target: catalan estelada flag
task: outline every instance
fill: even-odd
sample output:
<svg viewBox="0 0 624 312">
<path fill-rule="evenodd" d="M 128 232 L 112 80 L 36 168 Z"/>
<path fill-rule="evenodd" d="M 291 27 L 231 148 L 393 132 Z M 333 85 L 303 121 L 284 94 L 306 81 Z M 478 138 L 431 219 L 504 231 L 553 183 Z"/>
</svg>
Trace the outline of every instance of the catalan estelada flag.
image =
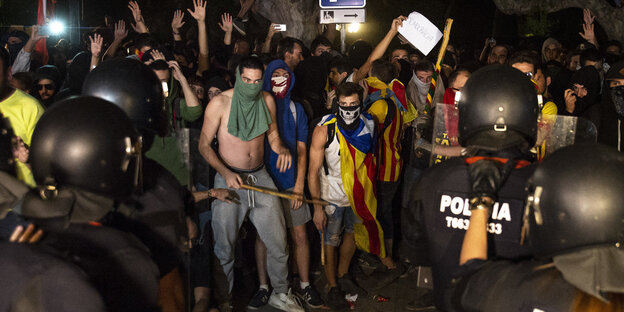
<svg viewBox="0 0 624 312">
<path fill-rule="evenodd" d="M 377 178 L 379 181 L 394 182 L 398 180 L 402 169 L 401 148 L 402 127 L 404 123 L 412 121 L 416 116 L 416 111 L 405 95 L 405 88 L 401 82 L 395 79 L 387 85 L 375 77 L 369 77 L 367 80 L 369 94 L 365 101 L 365 106 L 367 110 L 373 117 L 377 126 L 378 141 L 376 155 L 379 166 L 379 173 Z"/>
<path fill-rule="evenodd" d="M 363 112 L 360 116 L 360 125 L 356 130 L 350 131 L 340 128 L 335 115 L 329 115 L 323 125 L 335 124 L 335 132 L 340 144 L 341 175 L 344 189 L 354 213 L 362 220 L 362 224 L 355 222 L 354 227 L 355 241 L 358 249 L 374 254 L 382 258 L 386 257 L 383 235 L 383 231 L 376 217 L 377 208 L 376 191 L 376 166 L 373 152 L 375 144 L 374 131 L 374 122 L 371 116 Z"/>
</svg>

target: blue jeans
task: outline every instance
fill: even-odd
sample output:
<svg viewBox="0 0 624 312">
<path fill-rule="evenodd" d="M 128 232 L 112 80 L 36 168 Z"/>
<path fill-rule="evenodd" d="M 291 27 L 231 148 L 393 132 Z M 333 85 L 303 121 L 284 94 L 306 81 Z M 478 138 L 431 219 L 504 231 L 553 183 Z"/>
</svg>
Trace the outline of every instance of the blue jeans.
<svg viewBox="0 0 624 312">
<path fill-rule="evenodd" d="M 354 223 L 357 222 L 355 214 L 350 206 L 339 207 L 334 205 L 330 205 L 325 207 L 325 212 L 327 219 L 326 227 L 324 233 L 324 238 L 326 245 L 338 247 L 341 241 L 343 232 L 354 233 Z M 335 208 L 334 212 L 330 214 L 327 210 L 327 207 Z"/>
</svg>

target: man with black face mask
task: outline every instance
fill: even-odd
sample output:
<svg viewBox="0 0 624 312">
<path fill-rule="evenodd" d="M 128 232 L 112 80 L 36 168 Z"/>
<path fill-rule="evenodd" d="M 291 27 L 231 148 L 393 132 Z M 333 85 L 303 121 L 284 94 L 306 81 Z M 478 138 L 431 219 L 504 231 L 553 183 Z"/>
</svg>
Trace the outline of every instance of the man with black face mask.
<svg viewBox="0 0 624 312">
<path fill-rule="evenodd" d="M 622 143 L 624 134 L 622 122 L 624 118 L 624 61 L 621 61 L 611 66 L 605 77 L 606 85 L 606 93 L 603 97 L 600 109 L 600 122 L 598 126 L 598 142 L 615 147 L 621 152 L 624 147 Z"/>
</svg>

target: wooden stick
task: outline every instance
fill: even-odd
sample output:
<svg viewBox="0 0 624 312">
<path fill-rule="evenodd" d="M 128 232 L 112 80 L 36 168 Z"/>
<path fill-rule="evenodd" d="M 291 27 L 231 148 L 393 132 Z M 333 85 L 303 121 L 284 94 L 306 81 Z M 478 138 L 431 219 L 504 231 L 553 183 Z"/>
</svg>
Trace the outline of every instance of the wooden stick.
<svg viewBox="0 0 624 312">
<path fill-rule="evenodd" d="M 322 266 L 325 266 L 325 248 L 324 235 L 324 231 L 321 231 L 321 262 Z"/>
<path fill-rule="evenodd" d="M 300 200 L 304 202 L 321 205 L 328 205 L 329 203 L 323 200 L 310 199 L 302 198 L 297 195 L 278 191 L 269 189 L 261 188 L 244 184 L 241 184 L 241 188 L 255 191 L 275 196 L 292 200 Z"/>
<path fill-rule="evenodd" d="M 444 30 L 443 35 L 443 40 L 438 56 L 435 66 L 436 66 L 435 69 L 439 72 L 441 68 L 441 64 L 444 58 L 447 46 L 450 38 L 450 34 L 453 21 L 453 19 L 448 18 L 446 21 Z"/>
</svg>

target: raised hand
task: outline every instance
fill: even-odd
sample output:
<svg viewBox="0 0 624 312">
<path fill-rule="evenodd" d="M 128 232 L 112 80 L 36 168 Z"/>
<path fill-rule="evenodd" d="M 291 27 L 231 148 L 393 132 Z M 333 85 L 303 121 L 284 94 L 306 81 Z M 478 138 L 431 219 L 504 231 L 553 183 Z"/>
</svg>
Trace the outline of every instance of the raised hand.
<svg viewBox="0 0 624 312">
<path fill-rule="evenodd" d="M 39 41 L 41 39 L 46 38 L 49 36 L 45 36 L 39 35 L 38 28 L 38 26 L 37 25 L 33 25 L 31 29 L 32 29 L 30 39 L 31 40 L 35 42 Z"/>
<path fill-rule="evenodd" d="M 206 2 L 203 0 L 193 0 L 194 6 L 194 10 L 192 11 L 189 9 L 187 9 L 189 13 L 193 16 L 193 18 L 199 22 L 200 21 L 204 21 L 205 19 L 205 14 Z"/>
<path fill-rule="evenodd" d="M 155 49 L 151 51 L 150 54 L 151 55 L 153 60 L 162 60 L 166 61 L 166 59 L 163 53 L 158 50 Z"/>
<path fill-rule="evenodd" d="M 584 16 L 583 33 L 579 32 L 579 35 L 585 40 L 597 46 L 597 42 L 595 38 L 594 26 L 593 21 L 594 23 L 595 17 L 591 15 L 591 11 L 588 9 L 584 9 Z"/>
<path fill-rule="evenodd" d="M 183 20 L 184 16 L 184 14 L 181 10 L 177 10 L 174 12 L 174 16 L 173 19 L 171 23 L 172 28 L 175 32 L 179 31 L 185 23 Z"/>
<path fill-rule="evenodd" d="M 138 33 L 148 33 L 149 31 L 142 16 L 140 8 L 137 2 L 138 1 L 130 1 L 128 5 L 128 7 L 131 11 L 136 24 L 131 24 L 134 30 Z"/>
<path fill-rule="evenodd" d="M 166 63 L 168 64 L 170 69 L 172 69 L 172 73 L 174 78 L 179 82 L 186 81 L 186 79 L 181 70 L 180 65 L 176 62 L 178 61 L 170 61 Z"/>
<path fill-rule="evenodd" d="M 136 23 L 143 22 L 144 22 L 139 5 L 138 5 L 137 1 L 130 1 L 128 5 L 128 7 L 131 11 L 134 19 Z"/>
<path fill-rule="evenodd" d="M 101 53 L 102 49 L 103 41 L 103 37 L 96 33 L 92 36 L 93 37 L 89 36 L 90 42 L 90 49 L 93 56 L 95 56 L 99 57 Z"/>
<path fill-rule="evenodd" d="M 115 22 L 114 35 L 114 40 L 118 41 L 122 41 L 128 34 L 128 30 L 126 27 L 125 20 L 121 20 L 116 23 Z"/>
<path fill-rule="evenodd" d="M 402 26 L 403 21 L 407 20 L 407 18 L 406 17 L 401 15 L 393 20 L 391 27 L 391 31 L 396 33 L 397 32 L 399 27 Z"/>
<path fill-rule="evenodd" d="M 223 31 L 227 33 L 231 33 L 233 31 L 232 16 L 229 14 L 227 13 L 223 13 L 221 17 L 221 21 L 222 22 L 218 23 L 220 27 Z"/>
</svg>

